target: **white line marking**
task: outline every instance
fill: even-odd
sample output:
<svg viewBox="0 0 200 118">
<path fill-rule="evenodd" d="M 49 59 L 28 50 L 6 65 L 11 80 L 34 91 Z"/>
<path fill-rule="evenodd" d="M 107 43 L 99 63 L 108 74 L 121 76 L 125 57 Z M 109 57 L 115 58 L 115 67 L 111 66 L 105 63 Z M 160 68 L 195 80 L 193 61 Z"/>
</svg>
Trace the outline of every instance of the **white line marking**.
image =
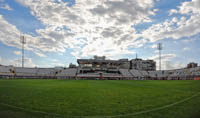
<svg viewBox="0 0 200 118">
<path fill-rule="evenodd" d="M 189 100 L 195 97 L 200 95 L 200 92 L 198 92 L 198 93 L 191 96 L 182 100 L 176 102 L 171 104 L 165 105 L 161 107 L 154 108 L 149 110 L 146 110 L 138 112 L 132 113 L 121 115 L 105 116 L 65 116 L 60 114 L 50 113 L 42 111 L 32 110 L 28 109 L 30 110 L 20 107 L 18 107 L 16 106 L 3 103 L 0 103 L 0 105 L 6 106 L 11 108 L 18 109 L 34 113 L 38 113 L 46 115 L 56 116 L 61 117 L 70 117 L 74 118 L 72 117 L 77 118 L 79 117 L 84 118 L 82 117 L 89 118 L 103 118 L 101 117 L 109 118 L 118 117 L 133 116 L 142 114 L 151 112 L 160 110 L 168 108 L 174 106 L 178 104 L 180 104 Z"/>
</svg>

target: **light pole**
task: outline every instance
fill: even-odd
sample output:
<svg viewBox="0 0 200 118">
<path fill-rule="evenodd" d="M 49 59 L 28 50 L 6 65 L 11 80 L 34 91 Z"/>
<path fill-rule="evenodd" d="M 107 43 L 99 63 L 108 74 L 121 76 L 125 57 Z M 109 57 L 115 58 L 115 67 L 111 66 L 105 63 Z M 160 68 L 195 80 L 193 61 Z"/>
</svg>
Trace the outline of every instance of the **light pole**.
<svg viewBox="0 0 200 118">
<path fill-rule="evenodd" d="M 22 68 L 24 68 L 24 44 L 26 44 L 26 40 L 24 35 L 23 35 L 19 37 L 21 38 L 20 39 L 22 46 Z"/>
<path fill-rule="evenodd" d="M 159 51 L 159 70 L 161 70 L 161 51 L 163 48 L 162 47 L 162 43 L 158 43 L 158 47 L 157 47 Z"/>
</svg>

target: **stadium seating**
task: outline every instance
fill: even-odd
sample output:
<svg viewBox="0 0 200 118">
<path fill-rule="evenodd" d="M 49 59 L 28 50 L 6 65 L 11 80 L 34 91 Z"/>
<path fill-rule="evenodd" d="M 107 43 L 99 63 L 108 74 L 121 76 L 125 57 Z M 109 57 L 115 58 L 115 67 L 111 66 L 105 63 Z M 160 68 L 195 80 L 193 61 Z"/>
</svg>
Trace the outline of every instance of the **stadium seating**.
<svg viewBox="0 0 200 118">
<path fill-rule="evenodd" d="M 191 68 L 187 68 L 171 70 L 153 71 L 145 71 L 130 69 L 132 70 L 127 69 L 123 69 L 103 70 L 102 71 L 98 70 L 97 71 L 89 69 L 84 69 L 84 73 L 79 69 L 81 68 L 47 68 L 25 68 L 9 66 L 4 66 L 0 65 L 0 77 L 3 78 L 7 77 L 16 78 L 65 78 L 65 79 L 69 78 L 73 79 L 78 77 L 82 78 L 92 77 L 96 78 L 95 77 L 99 78 L 102 74 L 102 77 L 113 78 L 133 79 L 139 80 L 152 79 L 157 79 L 155 80 L 161 79 L 174 80 L 174 79 L 178 80 L 193 79 L 196 77 L 200 77 L 200 67 Z"/>
<path fill-rule="evenodd" d="M 57 76 L 76 76 L 77 70 L 76 68 L 65 68 L 67 69 L 62 69 L 61 72 L 56 75 Z"/>
<path fill-rule="evenodd" d="M 143 75 L 141 76 L 148 77 L 149 75 L 150 74 L 146 71 L 138 71 Z"/>
<path fill-rule="evenodd" d="M 14 69 L 17 76 L 19 75 L 20 76 L 36 76 L 37 70 L 37 68 L 27 68 L 15 67 L 15 69 Z"/>
<path fill-rule="evenodd" d="M 36 75 L 37 73 L 37 76 L 55 76 L 55 72 L 54 68 L 38 68 L 37 71 Z"/>
<path fill-rule="evenodd" d="M 133 77 L 145 77 L 139 72 L 141 71 L 132 69 L 131 71 L 130 69 L 130 73 L 131 73 Z"/>
<path fill-rule="evenodd" d="M 0 75 L 6 75 L 10 76 L 14 75 L 14 67 L 10 66 L 0 66 Z"/>
<path fill-rule="evenodd" d="M 133 77 L 129 71 L 128 69 L 119 69 L 119 70 L 123 77 Z"/>
</svg>

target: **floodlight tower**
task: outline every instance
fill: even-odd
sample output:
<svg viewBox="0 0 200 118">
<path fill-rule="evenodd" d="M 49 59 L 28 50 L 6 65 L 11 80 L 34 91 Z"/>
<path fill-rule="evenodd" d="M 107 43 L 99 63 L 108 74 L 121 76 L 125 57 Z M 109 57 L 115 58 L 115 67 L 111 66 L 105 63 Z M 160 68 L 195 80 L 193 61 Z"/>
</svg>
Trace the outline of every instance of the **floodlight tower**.
<svg viewBox="0 0 200 118">
<path fill-rule="evenodd" d="M 158 43 L 158 47 L 157 47 L 159 51 L 159 70 L 161 70 L 161 51 L 163 48 L 162 47 L 162 43 Z"/>
<path fill-rule="evenodd" d="M 24 35 L 20 36 L 21 41 L 20 39 L 22 46 L 22 68 L 24 68 L 24 44 L 26 44 L 26 40 Z"/>
</svg>

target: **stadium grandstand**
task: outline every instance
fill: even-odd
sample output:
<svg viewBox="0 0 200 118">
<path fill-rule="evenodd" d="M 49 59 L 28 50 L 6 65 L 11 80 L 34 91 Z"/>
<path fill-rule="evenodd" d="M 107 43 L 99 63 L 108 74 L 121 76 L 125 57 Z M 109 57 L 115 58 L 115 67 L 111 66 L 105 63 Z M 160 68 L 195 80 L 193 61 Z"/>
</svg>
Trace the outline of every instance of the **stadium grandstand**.
<svg viewBox="0 0 200 118">
<path fill-rule="evenodd" d="M 107 60 L 105 56 L 102 57 L 94 56 L 94 59 L 79 59 L 77 60 L 78 66 L 69 66 L 69 68 L 60 67 L 50 68 L 32 68 L 8 66 L 0 65 L 0 78 L 25 78 L 46 79 L 99 79 L 132 80 L 199 80 L 200 78 L 200 67 L 197 63 L 192 63 L 188 64 L 186 68 L 177 69 L 173 70 L 156 70 L 156 65 L 155 61 L 151 60 L 133 59 L 129 61 L 128 59 L 111 60 Z"/>
</svg>

